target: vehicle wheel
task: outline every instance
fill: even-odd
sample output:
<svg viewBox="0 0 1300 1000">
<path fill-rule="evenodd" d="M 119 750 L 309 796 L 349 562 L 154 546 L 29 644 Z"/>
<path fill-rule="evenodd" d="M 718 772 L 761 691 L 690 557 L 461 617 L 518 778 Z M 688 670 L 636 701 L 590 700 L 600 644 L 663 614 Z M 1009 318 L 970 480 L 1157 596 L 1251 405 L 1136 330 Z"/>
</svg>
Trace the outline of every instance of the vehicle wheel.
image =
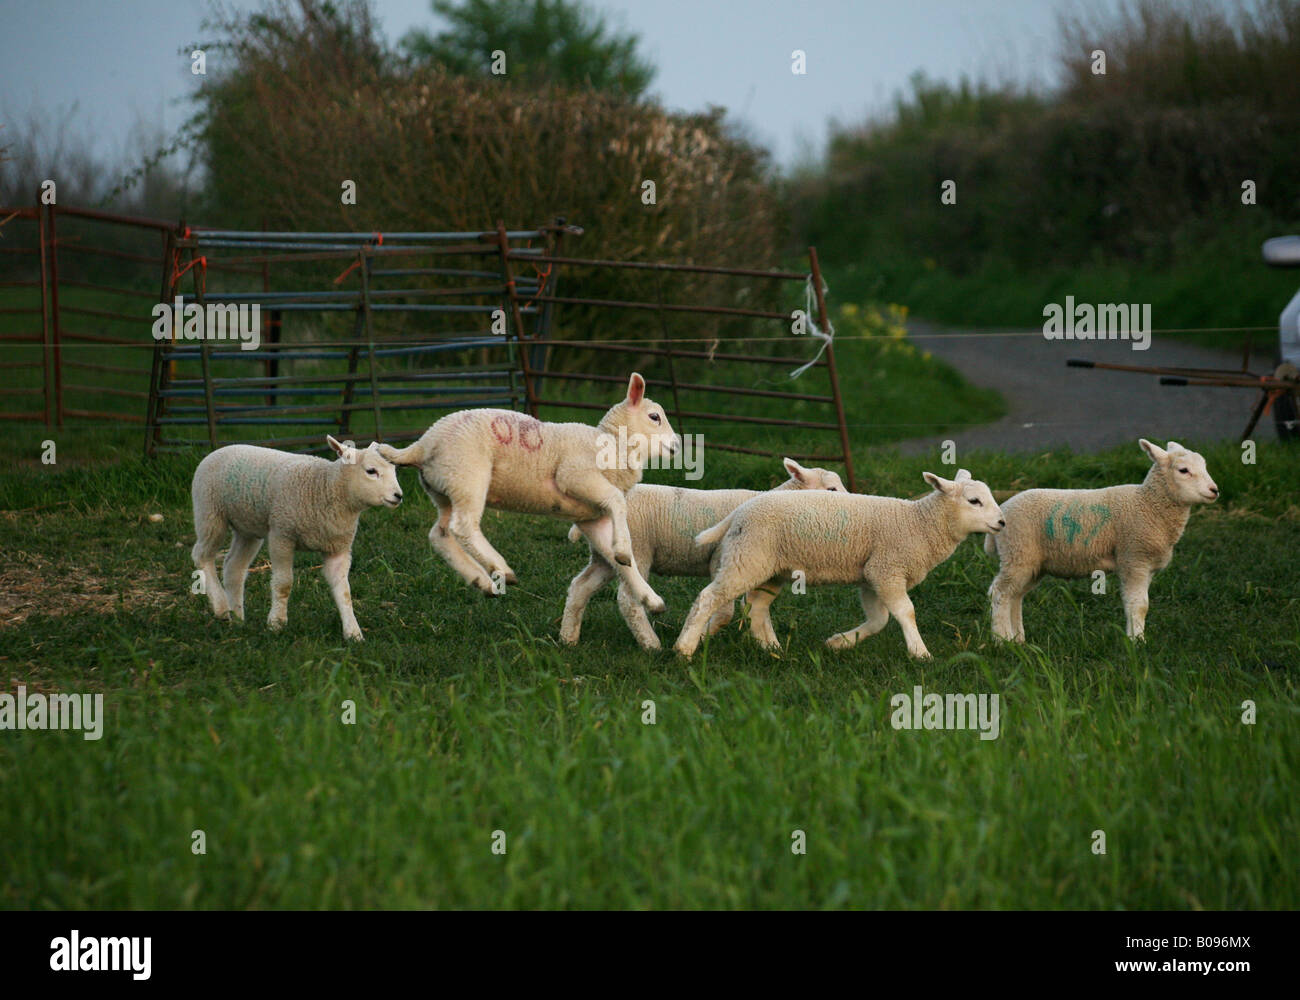
<svg viewBox="0 0 1300 1000">
<path fill-rule="evenodd" d="M 1279 396 L 1273 402 L 1272 411 L 1279 439 L 1283 441 L 1300 441 L 1300 422 L 1297 413 L 1297 389 Z M 1300 373 L 1295 366 L 1288 363 L 1281 363 L 1274 374 L 1279 377 L 1296 378 Z"/>
</svg>

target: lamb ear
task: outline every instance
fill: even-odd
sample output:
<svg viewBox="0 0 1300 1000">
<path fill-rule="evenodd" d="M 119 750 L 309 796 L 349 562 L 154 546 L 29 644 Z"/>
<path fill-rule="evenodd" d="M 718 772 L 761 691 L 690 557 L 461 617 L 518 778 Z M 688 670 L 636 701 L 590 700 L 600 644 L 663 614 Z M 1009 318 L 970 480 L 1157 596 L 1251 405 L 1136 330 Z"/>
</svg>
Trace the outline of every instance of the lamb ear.
<svg viewBox="0 0 1300 1000">
<path fill-rule="evenodd" d="M 944 492 L 953 484 L 951 482 L 933 473 L 927 471 L 923 473 L 923 479 L 937 491 Z"/>
<path fill-rule="evenodd" d="M 1185 451 L 1188 450 L 1176 441 L 1168 441 L 1166 447 L 1166 452 Z"/>
<path fill-rule="evenodd" d="M 792 478 L 798 482 L 802 483 L 806 483 L 806 471 L 799 463 L 789 457 L 783 459 L 783 466 Z"/>
<path fill-rule="evenodd" d="M 331 435 L 327 435 L 326 440 L 329 445 L 334 452 L 341 457 L 342 457 L 346 449 L 344 445 L 337 440 Z"/>
<path fill-rule="evenodd" d="M 633 372 L 630 378 L 627 395 L 627 401 L 629 405 L 634 407 L 639 405 L 643 401 L 645 390 L 645 380 L 639 373 Z"/>
<path fill-rule="evenodd" d="M 1145 439 L 1139 439 L 1139 444 L 1153 462 L 1160 463 L 1168 460 L 1168 456 L 1167 452 L 1151 442 Z"/>
<path fill-rule="evenodd" d="M 971 475 L 968 469 L 959 469 L 955 476 L 953 481 L 957 483 L 962 483 L 971 479 Z"/>
</svg>

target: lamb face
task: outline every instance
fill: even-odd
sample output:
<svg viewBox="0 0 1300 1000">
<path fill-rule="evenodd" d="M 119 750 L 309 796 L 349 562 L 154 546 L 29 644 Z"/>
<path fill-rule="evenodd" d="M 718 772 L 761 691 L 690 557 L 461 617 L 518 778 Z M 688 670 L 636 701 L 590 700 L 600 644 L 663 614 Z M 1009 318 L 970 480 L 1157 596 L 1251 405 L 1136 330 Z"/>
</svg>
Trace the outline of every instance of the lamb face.
<svg viewBox="0 0 1300 1000">
<path fill-rule="evenodd" d="M 1170 496 L 1177 502 L 1186 506 L 1202 503 L 1212 503 L 1218 498 L 1219 489 L 1209 474 L 1204 457 L 1198 453 L 1187 449 L 1171 440 L 1164 450 L 1143 438 L 1139 443 L 1159 469 L 1161 477 Z"/>
<path fill-rule="evenodd" d="M 398 507 L 404 496 L 397 477 L 397 467 L 382 455 L 377 444 L 373 442 L 364 449 L 359 449 L 328 436 L 327 441 L 338 456 L 345 468 L 345 480 L 349 495 L 354 498 L 359 506 L 379 506 Z"/>
</svg>

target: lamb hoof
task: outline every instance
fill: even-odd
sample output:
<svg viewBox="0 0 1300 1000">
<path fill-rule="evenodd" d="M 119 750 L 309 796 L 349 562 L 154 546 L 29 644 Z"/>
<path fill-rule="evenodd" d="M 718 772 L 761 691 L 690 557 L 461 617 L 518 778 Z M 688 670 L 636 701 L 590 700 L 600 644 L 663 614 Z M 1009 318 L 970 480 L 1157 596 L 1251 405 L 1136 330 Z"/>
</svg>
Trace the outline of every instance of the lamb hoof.
<svg viewBox="0 0 1300 1000">
<path fill-rule="evenodd" d="M 507 568 L 504 574 L 504 579 L 507 584 L 514 585 L 518 583 L 518 579 L 514 571 Z"/>
<path fill-rule="evenodd" d="M 653 614 L 660 614 L 666 611 L 666 602 L 658 595 L 652 592 L 644 599 L 643 604 L 647 611 Z"/>
<path fill-rule="evenodd" d="M 356 642 L 360 642 L 364 641 L 363 633 L 359 629 L 354 632 L 349 633 L 345 633 L 345 639 Z"/>
<path fill-rule="evenodd" d="M 680 641 L 674 645 L 674 650 L 678 655 L 683 657 L 688 660 L 692 657 L 695 650 L 693 646 L 689 646 L 683 645 Z"/>
<path fill-rule="evenodd" d="M 842 650 L 851 648 L 856 644 L 856 640 L 844 632 L 832 636 L 827 639 L 825 644 L 831 649 L 836 650 Z"/>
<path fill-rule="evenodd" d="M 268 619 L 267 625 L 269 630 L 277 632 L 283 628 L 287 622 L 287 619 Z"/>
<path fill-rule="evenodd" d="M 660 651 L 662 647 L 660 642 L 656 636 L 652 636 L 645 638 L 639 638 L 638 641 L 642 649 L 648 652 L 656 652 Z"/>
<path fill-rule="evenodd" d="M 927 649 L 922 648 L 919 650 L 913 651 L 909 649 L 909 655 L 916 659 L 925 660 L 932 660 L 933 658 Z"/>
<path fill-rule="evenodd" d="M 579 637 L 577 633 L 569 633 L 561 632 L 558 637 L 561 644 L 568 646 L 573 646 L 577 644 Z"/>
</svg>

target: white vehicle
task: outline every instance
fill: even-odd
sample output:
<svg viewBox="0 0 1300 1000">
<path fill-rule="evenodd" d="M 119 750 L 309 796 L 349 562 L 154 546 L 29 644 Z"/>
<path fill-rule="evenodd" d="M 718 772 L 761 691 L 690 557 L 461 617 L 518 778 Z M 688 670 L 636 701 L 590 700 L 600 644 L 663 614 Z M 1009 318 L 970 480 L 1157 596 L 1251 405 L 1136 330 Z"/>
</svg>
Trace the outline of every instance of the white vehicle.
<svg viewBox="0 0 1300 1000">
<path fill-rule="evenodd" d="M 1278 368 L 1274 375 L 1283 378 L 1296 378 L 1300 373 L 1300 289 L 1281 312 L 1279 324 Z M 1270 266 L 1300 268 L 1300 236 L 1292 235 L 1266 240 L 1262 249 L 1264 259 Z M 1279 438 L 1292 440 L 1300 438 L 1300 424 L 1297 420 L 1296 393 L 1283 393 L 1273 400 L 1272 410 Z"/>
</svg>

